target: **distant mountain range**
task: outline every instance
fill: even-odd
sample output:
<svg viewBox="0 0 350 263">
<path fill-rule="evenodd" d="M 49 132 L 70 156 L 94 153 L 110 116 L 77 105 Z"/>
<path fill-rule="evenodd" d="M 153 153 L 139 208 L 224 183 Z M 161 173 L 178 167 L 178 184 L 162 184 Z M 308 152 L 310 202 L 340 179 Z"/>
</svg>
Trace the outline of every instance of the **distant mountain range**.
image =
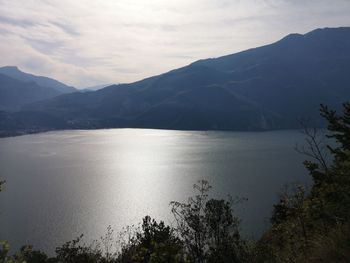
<svg viewBox="0 0 350 263">
<path fill-rule="evenodd" d="M 78 91 L 74 88 L 66 85 L 56 80 L 45 77 L 37 76 L 20 71 L 17 67 L 12 66 L 0 67 L 0 110 L 7 110 L 11 111 L 18 110 L 23 106 L 27 104 L 57 96 L 63 94 L 75 92 Z"/>
<path fill-rule="evenodd" d="M 99 85 L 98 85 L 87 87 L 83 89 L 81 90 L 83 91 L 95 91 L 99 90 L 108 86 L 110 86 L 113 84 L 101 84 Z"/>
<path fill-rule="evenodd" d="M 94 92 L 65 94 L 28 105 L 15 114 L 3 113 L 0 117 L 0 129 L 5 130 L 32 128 L 58 129 L 63 128 L 100 128 L 125 127 L 204 130 L 261 130 L 295 128 L 299 127 L 299 118 L 312 118 L 317 125 L 321 125 L 318 113 L 319 104 L 323 103 L 338 109 L 343 101 L 350 101 L 350 27 L 317 29 L 306 34 L 291 34 L 275 43 L 222 57 L 197 61 L 185 67 L 129 84 L 113 85 Z"/>
<path fill-rule="evenodd" d="M 56 90 L 61 93 L 70 93 L 78 91 L 74 87 L 68 86 L 63 83 L 53 79 L 46 77 L 41 76 L 37 76 L 27 73 L 20 71 L 17 67 L 13 66 L 7 66 L 5 67 L 1 67 L 0 69 L 0 73 L 21 81 L 26 82 L 34 82 L 38 85 L 43 87 L 52 88 Z"/>
<path fill-rule="evenodd" d="M 24 105 L 32 102 L 54 97 L 62 93 L 52 88 L 48 88 L 40 86 L 34 82 L 26 82 L 15 79 L 3 74 L 0 74 L 0 110 L 18 110 Z"/>
</svg>

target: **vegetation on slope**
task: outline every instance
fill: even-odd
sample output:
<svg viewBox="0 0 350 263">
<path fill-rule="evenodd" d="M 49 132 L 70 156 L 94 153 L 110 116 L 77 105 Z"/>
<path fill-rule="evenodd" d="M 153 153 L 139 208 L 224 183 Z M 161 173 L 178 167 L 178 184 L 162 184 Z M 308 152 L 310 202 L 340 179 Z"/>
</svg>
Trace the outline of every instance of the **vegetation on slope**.
<svg viewBox="0 0 350 263">
<path fill-rule="evenodd" d="M 313 187 L 308 195 L 300 185 L 291 193 L 284 194 L 275 206 L 271 221 L 272 226 L 264 235 L 258 243 L 257 248 L 259 262 L 350 262 L 350 226 L 349 222 L 350 210 L 350 103 L 345 103 L 343 116 L 338 116 L 335 111 L 321 105 L 321 114 L 328 122 L 329 137 L 336 139 L 337 147 L 326 146 L 333 159 L 331 163 L 327 164 L 317 143 L 312 143 L 310 147 L 316 162 L 307 161 L 303 162 L 313 180 Z"/>
</svg>

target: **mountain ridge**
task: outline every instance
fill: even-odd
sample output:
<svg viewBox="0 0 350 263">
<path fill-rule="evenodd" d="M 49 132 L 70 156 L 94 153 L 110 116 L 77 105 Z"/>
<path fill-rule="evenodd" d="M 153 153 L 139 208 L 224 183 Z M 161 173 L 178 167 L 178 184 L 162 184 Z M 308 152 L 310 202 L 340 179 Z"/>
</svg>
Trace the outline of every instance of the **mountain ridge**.
<svg viewBox="0 0 350 263">
<path fill-rule="evenodd" d="M 316 126 L 322 126 L 318 111 L 320 102 L 338 109 L 343 101 L 350 100 L 350 33 L 350 27 L 317 29 L 305 34 L 290 34 L 278 41 L 271 44 L 216 58 L 198 60 L 184 67 L 128 84 L 112 85 L 94 92 L 68 94 L 32 104 L 23 108 L 22 112 L 41 112 L 65 122 L 65 128 L 117 128 L 121 127 L 196 130 L 265 130 L 298 128 L 300 119 L 305 118 L 313 118 Z"/>
<path fill-rule="evenodd" d="M 25 81 L 23 82 L 33 81 L 40 86 L 45 87 L 53 88 L 54 89 L 61 93 L 68 93 L 75 92 L 78 90 L 74 88 L 54 79 L 43 76 L 38 76 L 28 73 L 22 71 L 16 66 L 3 66 L 5 67 L 0 67 L 0 73 L 8 76 L 18 80 Z"/>
<path fill-rule="evenodd" d="M 33 81 L 27 82 L 21 81 L 10 77 L 4 74 L 0 73 L 0 110 L 5 110 L 12 111 L 19 110 L 23 105 L 50 98 L 62 94 L 54 89 L 40 86 Z"/>
</svg>

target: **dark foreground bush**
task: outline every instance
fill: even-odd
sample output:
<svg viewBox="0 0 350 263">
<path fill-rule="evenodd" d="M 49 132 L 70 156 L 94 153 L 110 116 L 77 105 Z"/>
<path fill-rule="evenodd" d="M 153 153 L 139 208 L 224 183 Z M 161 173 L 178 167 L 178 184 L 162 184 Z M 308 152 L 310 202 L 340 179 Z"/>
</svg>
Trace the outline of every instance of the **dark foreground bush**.
<svg viewBox="0 0 350 263">
<path fill-rule="evenodd" d="M 141 227 L 127 232 L 127 241 L 115 240 L 112 229 L 108 228 L 106 236 L 95 242 L 90 245 L 83 244 L 83 236 L 68 242 L 55 250 L 55 257 L 50 258 L 40 251 L 36 251 L 29 247 L 24 247 L 14 255 L 8 257 L 9 247 L 4 241 L 0 254 L 0 262 L 53 262 L 76 263 L 84 262 L 119 263 L 194 263 L 215 262 L 219 263 L 234 262 L 247 262 L 248 249 L 246 243 L 241 237 L 239 230 L 240 220 L 233 215 L 233 205 L 241 200 L 209 199 L 209 193 L 210 187 L 207 181 L 201 181 L 193 187 L 198 193 L 183 203 L 177 202 L 171 202 L 172 210 L 177 223 L 175 227 L 168 226 L 162 221 L 158 222 L 148 216 L 144 218 Z M 116 243 L 120 244 L 117 248 L 113 247 Z"/>
</svg>

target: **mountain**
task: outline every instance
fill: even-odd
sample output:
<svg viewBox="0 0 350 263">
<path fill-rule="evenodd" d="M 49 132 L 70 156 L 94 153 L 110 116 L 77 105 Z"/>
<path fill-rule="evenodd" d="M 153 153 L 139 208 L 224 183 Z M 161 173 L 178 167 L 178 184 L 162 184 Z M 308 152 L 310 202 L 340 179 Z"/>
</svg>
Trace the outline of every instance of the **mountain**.
<svg viewBox="0 0 350 263">
<path fill-rule="evenodd" d="M 3 67 L 0 67 L 0 74 L 3 74 L 15 79 L 25 82 L 34 82 L 38 85 L 42 87 L 52 88 L 56 90 L 60 93 L 70 93 L 78 91 L 74 88 L 70 86 L 68 86 L 56 80 L 49 78 L 41 76 L 37 76 L 27 73 L 20 71 L 17 67 L 13 66 L 7 66 Z"/>
<path fill-rule="evenodd" d="M 298 128 L 300 118 L 312 118 L 318 126 L 322 124 L 318 115 L 319 104 L 323 103 L 337 109 L 342 102 L 350 100 L 350 27 L 317 29 L 306 34 L 292 34 L 272 44 L 221 57 L 197 61 L 185 67 L 129 84 L 113 85 L 94 92 L 67 94 L 33 104 L 24 108 L 20 114 L 41 113 L 60 121 L 67 128 L 89 128 L 124 127 L 207 130 L 260 130 Z M 35 124 L 40 126 L 40 120 Z"/>
<path fill-rule="evenodd" d="M 40 86 L 34 82 L 25 82 L 14 79 L 3 74 L 0 74 L 0 110 L 6 110 L 10 111 L 15 110 L 19 110 L 23 105 L 31 103 L 53 97 L 62 94 L 56 90 L 52 88 L 48 88 Z"/>
<path fill-rule="evenodd" d="M 81 90 L 86 91 L 96 91 L 111 85 L 113 84 L 101 84 L 99 85 L 98 85 L 87 87 Z"/>
</svg>

